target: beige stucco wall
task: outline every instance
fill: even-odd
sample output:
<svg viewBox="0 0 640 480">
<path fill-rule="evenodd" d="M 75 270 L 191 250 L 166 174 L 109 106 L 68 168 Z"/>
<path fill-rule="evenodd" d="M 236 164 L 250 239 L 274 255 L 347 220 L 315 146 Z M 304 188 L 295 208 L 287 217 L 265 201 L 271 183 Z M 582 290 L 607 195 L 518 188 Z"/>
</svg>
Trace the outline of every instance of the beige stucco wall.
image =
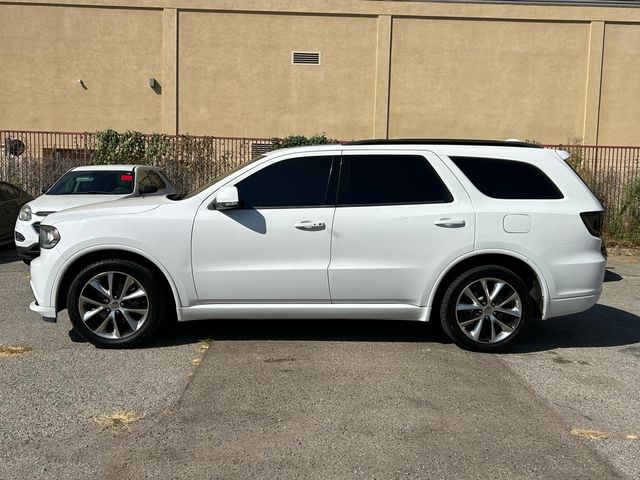
<svg viewBox="0 0 640 480">
<path fill-rule="evenodd" d="M 152 131 L 161 129 L 162 98 L 149 87 L 149 77 L 162 78 L 162 10 L 74 8 L 38 6 L 0 5 L 0 128 L 76 131 L 89 131 L 106 127 Z M 86 89 L 78 83 L 79 78 L 83 80 Z"/>
<path fill-rule="evenodd" d="M 640 25 L 609 24 L 605 27 L 600 119 L 599 143 L 609 145 L 622 145 L 627 144 L 640 145 Z"/>
<path fill-rule="evenodd" d="M 465 132 L 465 136 L 481 138 L 504 138 L 539 139 L 548 142 L 565 142 L 568 136 L 582 136 L 588 53 L 589 24 L 578 23 L 411 19 L 394 19 L 391 62 L 390 137 L 447 137 L 456 132 Z"/>
<path fill-rule="evenodd" d="M 566 142 L 568 138 L 583 137 L 587 143 L 640 145 L 640 8 L 579 7 L 352 0 L 166 0 L 57 0 L 55 7 L 47 0 L 0 0 L 0 43 L 2 54 L 0 81 L 0 129 L 63 130 L 88 131 L 109 128 L 158 132 L 260 137 L 321 133 L 343 139 L 381 137 L 481 137 L 533 139 L 545 143 Z M 322 63 L 318 66 L 292 66 L 291 50 L 321 51 Z M 149 88 L 148 77 L 156 77 L 162 86 L 161 95 Z M 86 90 L 75 81 L 82 77 Z"/>
<path fill-rule="evenodd" d="M 215 132 L 220 135 L 243 136 L 266 136 L 324 132 L 331 137 L 356 138 L 370 136 L 374 104 L 376 37 L 376 19 L 372 17 L 349 17 L 310 15 L 270 15 L 181 12 L 179 16 L 179 130 L 199 134 Z M 321 65 L 292 65 L 291 51 L 321 51 Z"/>
</svg>

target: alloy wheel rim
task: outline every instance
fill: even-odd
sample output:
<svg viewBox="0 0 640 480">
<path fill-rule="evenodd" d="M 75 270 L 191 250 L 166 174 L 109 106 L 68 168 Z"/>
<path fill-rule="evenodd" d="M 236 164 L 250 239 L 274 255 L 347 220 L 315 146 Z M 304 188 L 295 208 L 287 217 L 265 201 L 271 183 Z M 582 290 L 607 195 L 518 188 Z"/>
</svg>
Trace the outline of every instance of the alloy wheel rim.
<svg viewBox="0 0 640 480">
<path fill-rule="evenodd" d="M 149 304 L 148 295 L 138 280 L 126 273 L 115 271 L 101 272 L 87 281 L 82 289 L 78 302 L 78 309 L 83 323 L 95 334 L 103 338 L 112 339 L 124 339 L 134 334 L 144 325 L 149 313 Z"/>
<path fill-rule="evenodd" d="M 505 340 L 515 332 L 522 320 L 522 300 L 513 286 L 501 279 L 493 278 L 483 278 L 470 283 L 462 290 L 456 302 L 456 320 L 461 330 L 467 337 L 476 342 L 486 344 L 494 344 Z"/>
</svg>

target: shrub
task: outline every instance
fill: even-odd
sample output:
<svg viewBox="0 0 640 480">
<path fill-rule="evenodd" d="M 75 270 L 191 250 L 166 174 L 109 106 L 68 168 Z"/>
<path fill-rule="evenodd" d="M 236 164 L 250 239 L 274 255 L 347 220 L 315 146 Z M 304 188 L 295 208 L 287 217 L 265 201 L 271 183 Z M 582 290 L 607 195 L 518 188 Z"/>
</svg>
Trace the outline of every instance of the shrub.
<svg viewBox="0 0 640 480">
<path fill-rule="evenodd" d="M 274 149 L 288 148 L 312 145 L 339 144 L 339 140 L 327 138 L 325 134 L 318 134 L 308 137 L 301 135 L 292 135 L 283 138 L 273 137 L 271 141 Z"/>
<path fill-rule="evenodd" d="M 128 130 L 121 134 L 111 129 L 96 132 L 96 143 L 92 158 L 94 164 L 102 164 L 133 163 L 141 163 L 145 157 L 145 136 L 140 132 Z"/>
</svg>

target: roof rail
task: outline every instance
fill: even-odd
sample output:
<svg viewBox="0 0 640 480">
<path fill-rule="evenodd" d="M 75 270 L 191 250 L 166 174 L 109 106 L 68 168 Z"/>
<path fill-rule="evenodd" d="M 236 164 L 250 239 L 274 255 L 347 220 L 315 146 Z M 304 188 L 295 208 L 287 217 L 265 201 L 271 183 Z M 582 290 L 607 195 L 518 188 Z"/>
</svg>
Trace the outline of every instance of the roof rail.
<svg viewBox="0 0 640 480">
<path fill-rule="evenodd" d="M 464 145 L 487 146 L 524 147 L 525 148 L 542 148 L 539 144 L 532 143 L 514 140 L 490 140 L 468 139 L 368 139 L 348 142 L 344 142 L 343 145 L 402 145 L 406 144 L 419 145 Z"/>
</svg>

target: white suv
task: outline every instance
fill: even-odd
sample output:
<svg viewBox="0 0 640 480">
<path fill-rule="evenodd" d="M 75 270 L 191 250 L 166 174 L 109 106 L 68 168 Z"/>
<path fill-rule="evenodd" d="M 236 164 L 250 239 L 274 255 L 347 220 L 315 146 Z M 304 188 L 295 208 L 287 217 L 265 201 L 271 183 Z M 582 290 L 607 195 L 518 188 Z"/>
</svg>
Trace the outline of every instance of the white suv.
<svg viewBox="0 0 640 480">
<path fill-rule="evenodd" d="M 439 319 L 450 338 L 462 347 L 485 351 L 501 350 L 519 338 L 532 318 L 544 319 L 587 310 L 599 299 L 605 267 L 601 249 L 602 206 L 564 159 L 565 153 L 518 142 L 409 140 L 405 141 L 371 141 L 283 150 L 269 153 L 185 196 L 132 198 L 73 209 L 45 217 L 40 230 L 41 255 L 31 265 L 34 301 L 30 308 L 52 322 L 65 307 L 76 330 L 90 342 L 107 347 L 131 346 L 149 338 L 174 311 L 180 321 L 203 319 L 379 319 L 424 321 Z"/>
</svg>

